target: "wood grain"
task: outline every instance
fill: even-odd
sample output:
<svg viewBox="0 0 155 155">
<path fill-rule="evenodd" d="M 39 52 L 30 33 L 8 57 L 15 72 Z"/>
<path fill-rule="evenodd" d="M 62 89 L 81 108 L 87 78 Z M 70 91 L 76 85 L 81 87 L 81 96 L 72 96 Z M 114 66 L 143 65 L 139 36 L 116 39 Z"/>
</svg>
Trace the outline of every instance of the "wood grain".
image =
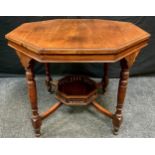
<svg viewBox="0 0 155 155">
<path fill-rule="evenodd" d="M 90 19 L 84 19 L 80 20 L 76 19 L 61 19 L 57 20 L 52 20 L 39 22 L 27 23 L 20 26 L 5 36 L 7 39 L 21 46 L 38 54 L 110 54 L 119 53 L 127 48 L 131 47 L 139 43 L 148 39 L 150 35 L 138 27 L 130 23 L 126 22 L 122 22 L 106 20 Z"/>
</svg>

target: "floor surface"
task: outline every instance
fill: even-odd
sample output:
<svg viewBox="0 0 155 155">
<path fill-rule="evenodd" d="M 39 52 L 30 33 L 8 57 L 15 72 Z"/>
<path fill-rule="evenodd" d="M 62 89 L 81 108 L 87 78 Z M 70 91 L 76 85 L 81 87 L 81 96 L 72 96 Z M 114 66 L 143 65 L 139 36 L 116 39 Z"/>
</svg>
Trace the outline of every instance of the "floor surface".
<svg viewBox="0 0 155 155">
<path fill-rule="evenodd" d="M 58 109 L 55 113 L 50 116 L 43 122 L 42 129 L 42 137 L 68 137 L 73 138 L 77 137 L 86 138 L 92 137 L 97 138 L 112 138 L 129 137 L 133 138 L 140 137 L 138 138 L 147 137 L 155 137 L 155 78 L 151 77 L 139 77 L 135 78 L 130 78 L 128 88 L 124 109 L 124 121 L 121 128 L 118 136 L 114 136 L 111 131 L 112 129 L 112 125 L 111 120 L 97 111 L 92 106 L 84 107 L 69 107 L 64 105 Z M 29 101 L 27 95 L 27 90 L 25 78 L 1 78 L 0 81 L 0 137 L 7 138 L 16 138 L 20 137 L 24 138 L 29 137 L 34 137 L 33 129 L 30 122 L 31 113 Z M 115 111 L 116 100 L 118 83 L 118 79 L 111 79 L 106 93 L 103 95 L 100 94 L 97 100 L 106 108 L 113 112 Z M 37 80 L 38 96 L 39 108 L 41 112 L 47 110 L 52 104 L 56 102 L 54 95 L 49 94 L 46 90 L 44 79 L 43 77 L 38 77 Z"/>
</svg>

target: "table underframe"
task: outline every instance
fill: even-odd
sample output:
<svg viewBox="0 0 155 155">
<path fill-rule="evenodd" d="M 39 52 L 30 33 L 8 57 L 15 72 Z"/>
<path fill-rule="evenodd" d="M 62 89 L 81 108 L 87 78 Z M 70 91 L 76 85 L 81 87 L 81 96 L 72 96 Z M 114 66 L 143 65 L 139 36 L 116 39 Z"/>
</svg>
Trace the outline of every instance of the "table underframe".
<svg viewBox="0 0 155 155">
<path fill-rule="evenodd" d="M 125 97 L 129 74 L 129 68 L 125 59 L 123 59 L 120 61 L 121 67 L 120 77 L 117 95 L 117 103 L 116 110 L 114 114 L 109 111 L 103 107 L 98 103 L 95 101 L 94 101 L 90 104 L 92 105 L 103 114 L 107 116 L 112 119 L 113 128 L 113 132 L 116 136 L 117 135 L 123 119 L 122 111 Z M 27 81 L 29 96 L 30 101 L 32 110 L 32 123 L 35 133 L 36 137 L 39 137 L 41 134 L 40 129 L 41 131 L 41 125 L 43 120 L 56 111 L 63 103 L 59 102 L 56 103 L 50 108 L 48 110 L 41 114 L 40 115 L 38 111 L 37 96 L 37 91 L 35 78 L 33 69 L 35 61 L 33 60 L 32 60 L 29 65 L 26 69 L 26 73 Z M 101 84 L 103 91 L 105 91 L 108 84 L 109 79 L 108 76 L 108 68 L 109 64 L 108 63 L 104 63 L 103 72 L 104 70 L 104 75 L 102 79 Z M 50 72 L 49 63 L 45 63 L 45 67 L 46 79 L 47 90 L 50 92 L 52 92 L 52 84 L 51 86 L 52 80 Z"/>
</svg>

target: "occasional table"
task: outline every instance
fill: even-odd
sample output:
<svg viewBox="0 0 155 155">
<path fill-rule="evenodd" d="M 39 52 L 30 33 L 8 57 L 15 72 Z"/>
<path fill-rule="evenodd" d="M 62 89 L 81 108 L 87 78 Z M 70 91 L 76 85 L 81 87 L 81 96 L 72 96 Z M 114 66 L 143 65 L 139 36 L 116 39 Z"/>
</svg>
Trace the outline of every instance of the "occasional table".
<svg viewBox="0 0 155 155">
<path fill-rule="evenodd" d="M 15 50 L 25 70 L 26 74 L 29 97 L 32 109 L 32 124 L 34 128 L 36 136 L 40 136 L 40 130 L 42 121 L 64 103 L 71 105 L 74 103 L 80 103 L 84 105 L 91 104 L 95 107 L 102 113 L 112 119 L 113 127 L 113 133 L 117 134 L 123 119 L 122 113 L 129 75 L 129 71 L 136 59 L 142 48 L 144 48 L 148 43 L 151 34 L 149 34 L 133 24 L 128 22 L 92 19 L 58 19 L 56 20 L 52 20 L 28 23 L 23 24 L 6 35 L 8 41 L 8 45 Z M 59 89 L 56 96 L 57 96 L 58 102 L 53 105 L 50 109 L 42 114 L 38 112 L 37 94 L 36 83 L 33 69 L 34 63 L 37 61 L 45 64 L 46 82 L 49 92 L 52 92 L 52 79 L 50 75 L 49 63 L 103 63 L 104 74 L 101 83 L 103 90 L 105 90 L 108 84 L 108 64 L 118 62 L 119 60 L 121 69 L 117 97 L 116 111 L 112 113 L 100 105 L 96 100 L 96 92 L 97 86 L 90 78 L 83 76 L 73 76 L 66 77 L 60 80 L 58 85 Z M 71 91 L 69 90 L 70 82 L 73 82 L 74 86 Z M 69 92 L 68 97 L 64 92 Z M 82 86 L 84 82 L 85 87 Z M 80 94 L 82 91 L 84 95 Z"/>
</svg>

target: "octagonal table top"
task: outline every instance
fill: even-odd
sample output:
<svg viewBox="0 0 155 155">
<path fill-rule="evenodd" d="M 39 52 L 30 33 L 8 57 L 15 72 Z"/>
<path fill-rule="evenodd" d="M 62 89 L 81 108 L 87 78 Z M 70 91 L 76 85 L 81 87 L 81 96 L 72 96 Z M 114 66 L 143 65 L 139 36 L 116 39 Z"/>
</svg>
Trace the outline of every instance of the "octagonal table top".
<svg viewBox="0 0 155 155">
<path fill-rule="evenodd" d="M 49 53 L 47 54 L 60 53 L 68 54 L 69 53 L 76 54 L 80 52 L 90 54 L 95 52 L 108 54 L 111 53 L 117 53 L 124 49 L 134 45 L 149 38 L 149 34 L 138 27 L 130 23 L 126 22 L 122 22 L 106 20 L 88 19 L 60 19 L 56 20 L 52 20 L 39 22 L 26 23 L 20 26 L 8 34 L 7 33 L 6 38 L 33 51 L 37 53 L 42 54 Z"/>
<path fill-rule="evenodd" d="M 123 57 L 123 52 L 126 56 L 127 52 L 126 51 L 130 51 L 133 47 L 137 48 L 137 47 L 141 48 L 147 45 L 148 40 L 150 36 L 150 34 L 133 24 L 128 22 L 113 21 L 109 20 L 89 19 L 58 19 L 54 20 L 51 20 L 36 22 L 27 23 L 23 24 L 12 31 L 5 36 L 9 41 L 9 45 L 19 51 L 21 51 L 30 56 L 32 53 L 37 60 L 42 61 L 43 57 L 38 56 L 45 55 L 103 55 L 109 55 L 113 56 L 108 60 L 114 61 L 119 58 Z"/>
</svg>

